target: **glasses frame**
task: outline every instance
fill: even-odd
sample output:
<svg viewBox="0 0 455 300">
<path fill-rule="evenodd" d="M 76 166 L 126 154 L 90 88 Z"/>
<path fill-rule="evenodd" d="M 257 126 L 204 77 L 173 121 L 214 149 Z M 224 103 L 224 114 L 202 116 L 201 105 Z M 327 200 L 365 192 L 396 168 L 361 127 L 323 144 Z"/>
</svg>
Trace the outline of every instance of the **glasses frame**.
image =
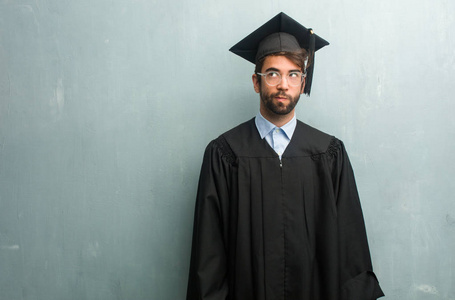
<svg viewBox="0 0 455 300">
<path fill-rule="evenodd" d="M 265 73 L 255 73 L 258 75 L 263 76 L 265 81 L 267 85 L 271 86 L 275 86 L 279 85 L 282 81 L 283 76 L 279 72 L 275 71 L 269 71 Z M 306 77 L 306 73 L 300 72 L 290 72 L 290 73 L 286 75 L 288 82 L 288 84 L 295 87 L 299 86 L 303 83 L 303 79 Z M 301 75 L 301 79 L 299 84 L 295 85 L 291 84 L 289 81 L 289 75 L 293 74 L 294 73 L 300 73 Z M 266 76 L 271 73 L 275 73 L 278 74 L 280 79 L 279 82 L 273 85 L 268 82 Z"/>
</svg>

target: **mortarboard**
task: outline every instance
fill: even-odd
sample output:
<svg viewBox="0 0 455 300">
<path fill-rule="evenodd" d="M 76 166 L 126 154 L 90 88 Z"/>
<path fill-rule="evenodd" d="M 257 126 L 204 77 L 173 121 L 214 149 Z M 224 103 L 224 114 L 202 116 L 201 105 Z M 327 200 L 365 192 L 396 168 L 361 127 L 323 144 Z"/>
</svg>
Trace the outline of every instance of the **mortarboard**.
<svg viewBox="0 0 455 300">
<path fill-rule="evenodd" d="M 308 29 L 287 15 L 281 12 L 229 49 L 230 51 L 255 64 L 260 59 L 270 54 L 281 52 L 292 52 L 303 48 L 308 51 L 310 64 L 307 70 L 307 78 L 304 93 L 310 94 L 314 64 L 314 52 L 330 43 L 313 33 L 313 29 Z"/>
</svg>

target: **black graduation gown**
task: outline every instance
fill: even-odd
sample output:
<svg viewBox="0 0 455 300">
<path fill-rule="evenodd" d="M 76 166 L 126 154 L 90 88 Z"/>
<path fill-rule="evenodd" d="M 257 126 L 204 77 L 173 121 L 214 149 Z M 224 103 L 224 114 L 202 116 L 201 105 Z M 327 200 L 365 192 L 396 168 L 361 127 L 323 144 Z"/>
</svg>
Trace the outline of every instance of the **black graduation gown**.
<svg viewBox="0 0 455 300">
<path fill-rule="evenodd" d="M 294 134 L 281 159 L 260 135 L 252 119 L 225 133 L 208 145 L 205 152 L 199 181 L 194 222 L 192 251 L 187 296 L 187 300 L 341 300 L 371 300 L 383 296 L 372 268 L 364 222 L 353 172 L 345 149 L 341 141 L 298 121 Z"/>
</svg>

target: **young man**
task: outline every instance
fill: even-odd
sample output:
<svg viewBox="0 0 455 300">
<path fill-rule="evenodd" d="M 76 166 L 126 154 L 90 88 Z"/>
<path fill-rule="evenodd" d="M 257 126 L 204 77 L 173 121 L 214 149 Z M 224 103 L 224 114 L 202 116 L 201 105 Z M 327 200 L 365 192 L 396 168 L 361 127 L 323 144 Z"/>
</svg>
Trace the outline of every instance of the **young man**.
<svg viewBox="0 0 455 300">
<path fill-rule="evenodd" d="M 232 48 L 231 51 L 256 64 L 253 82 L 255 91 L 260 94 L 260 108 L 256 117 L 223 134 L 209 144 L 205 152 L 199 183 L 195 214 L 193 242 L 187 300 L 266 300 L 286 299 L 291 300 L 373 300 L 383 295 L 372 269 L 364 223 L 353 172 L 342 142 L 295 119 L 295 107 L 302 93 L 310 93 L 312 71 L 314 64 L 314 52 L 329 43 L 281 12 Z"/>
</svg>

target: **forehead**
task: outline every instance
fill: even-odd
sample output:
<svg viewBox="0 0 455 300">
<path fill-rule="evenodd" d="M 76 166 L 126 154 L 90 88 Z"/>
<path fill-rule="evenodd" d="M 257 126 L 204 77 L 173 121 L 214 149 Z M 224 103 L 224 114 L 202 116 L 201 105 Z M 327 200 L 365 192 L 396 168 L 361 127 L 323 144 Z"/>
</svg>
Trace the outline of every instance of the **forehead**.
<svg viewBox="0 0 455 300">
<path fill-rule="evenodd" d="M 281 72 L 288 72 L 292 70 L 297 70 L 301 71 L 300 67 L 291 61 L 291 60 L 284 56 L 278 55 L 270 55 L 265 58 L 263 66 L 261 72 L 264 72 L 269 69 L 276 69 L 280 71 Z"/>
</svg>

